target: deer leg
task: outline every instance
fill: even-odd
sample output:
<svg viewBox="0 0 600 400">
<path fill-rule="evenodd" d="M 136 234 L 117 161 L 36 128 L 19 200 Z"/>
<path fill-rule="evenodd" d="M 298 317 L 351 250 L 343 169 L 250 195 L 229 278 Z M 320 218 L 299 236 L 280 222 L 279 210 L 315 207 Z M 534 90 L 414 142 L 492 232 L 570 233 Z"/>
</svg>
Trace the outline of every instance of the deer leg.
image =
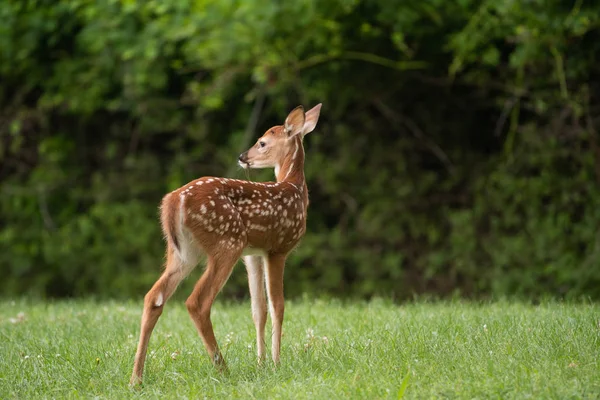
<svg viewBox="0 0 600 400">
<path fill-rule="evenodd" d="M 200 335 L 211 360 L 216 367 L 222 371 L 226 370 L 226 365 L 218 346 L 214 333 L 212 323 L 210 318 L 211 308 L 218 293 L 229 277 L 237 260 L 241 254 L 241 251 L 234 254 L 225 252 L 214 254 L 209 254 L 206 270 L 196 284 L 192 293 L 185 302 L 189 313 Z"/>
<path fill-rule="evenodd" d="M 248 274 L 249 288 L 251 299 L 251 305 L 252 315 L 256 330 L 256 343 L 257 347 L 258 363 L 261 364 L 265 357 L 265 347 L 264 334 L 267 317 L 267 306 L 265 294 L 265 289 L 264 270 L 262 257 L 258 256 L 244 256 L 244 260 Z"/>
<path fill-rule="evenodd" d="M 283 279 L 286 256 L 278 255 L 269 255 L 267 262 L 267 291 L 269 299 L 269 307 L 272 323 L 272 358 L 275 365 L 279 364 L 282 327 L 284 315 L 284 290 Z"/>
<path fill-rule="evenodd" d="M 179 284 L 197 264 L 195 263 L 186 263 L 176 254 L 173 249 L 169 246 L 167 250 L 167 259 L 165 271 L 146 295 L 144 301 L 144 307 L 141 322 L 140 336 L 135 358 L 134 367 L 130 382 L 130 385 L 141 384 L 148 344 L 153 330 L 163 310 L 164 305 L 174 292 Z"/>
</svg>

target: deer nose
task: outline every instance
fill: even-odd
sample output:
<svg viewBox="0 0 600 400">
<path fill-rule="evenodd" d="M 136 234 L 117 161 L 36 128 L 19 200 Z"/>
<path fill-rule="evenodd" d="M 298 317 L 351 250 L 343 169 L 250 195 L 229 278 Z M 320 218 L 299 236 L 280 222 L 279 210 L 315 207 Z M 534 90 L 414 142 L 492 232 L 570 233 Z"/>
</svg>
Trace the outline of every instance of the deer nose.
<svg viewBox="0 0 600 400">
<path fill-rule="evenodd" d="M 247 163 L 247 152 L 246 152 L 239 154 L 239 161 L 245 163 Z"/>
</svg>

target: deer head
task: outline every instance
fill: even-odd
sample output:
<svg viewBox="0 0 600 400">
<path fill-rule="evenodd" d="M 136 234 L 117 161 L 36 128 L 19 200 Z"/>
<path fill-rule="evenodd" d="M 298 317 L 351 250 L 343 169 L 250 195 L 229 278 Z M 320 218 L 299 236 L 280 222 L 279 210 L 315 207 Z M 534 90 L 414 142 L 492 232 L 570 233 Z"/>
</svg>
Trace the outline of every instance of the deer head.
<svg viewBox="0 0 600 400">
<path fill-rule="evenodd" d="M 297 140 L 302 141 L 305 135 L 311 132 L 315 129 L 320 114 L 321 104 L 319 104 L 305 113 L 303 106 L 298 106 L 290 112 L 285 121 L 284 125 L 275 126 L 266 131 L 250 149 L 240 155 L 238 163 L 243 168 L 274 168 L 278 171 L 286 159 L 293 155 L 297 148 Z"/>
</svg>

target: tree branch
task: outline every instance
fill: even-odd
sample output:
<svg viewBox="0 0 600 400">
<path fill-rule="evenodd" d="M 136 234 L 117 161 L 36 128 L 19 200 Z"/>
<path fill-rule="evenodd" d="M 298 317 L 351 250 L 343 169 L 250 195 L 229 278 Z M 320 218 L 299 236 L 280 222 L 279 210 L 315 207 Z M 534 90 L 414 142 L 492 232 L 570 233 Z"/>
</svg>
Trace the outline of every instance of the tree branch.
<svg viewBox="0 0 600 400">
<path fill-rule="evenodd" d="M 444 151 L 432 140 L 427 137 L 415 122 L 408 118 L 398 115 L 389 107 L 379 99 L 374 100 L 375 105 L 384 117 L 394 124 L 404 124 L 414 137 L 424 142 L 431 152 L 438 158 L 448 171 L 452 174 L 454 173 L 454 166 Z"/>
<path fill-rule="evenodd" d="M 395 61 L 375 54 L 355 51 L 347 51 L 336 54 L 319 54 L 306 59 L 299 62 L 295 67 L 299 70 L 309 68 L 324 63 L 335 60 L 350 60 L 361 61 L 403 71 L 425 69 L 428 65 L 428 63 L 421 61 Z"/>
</svg>

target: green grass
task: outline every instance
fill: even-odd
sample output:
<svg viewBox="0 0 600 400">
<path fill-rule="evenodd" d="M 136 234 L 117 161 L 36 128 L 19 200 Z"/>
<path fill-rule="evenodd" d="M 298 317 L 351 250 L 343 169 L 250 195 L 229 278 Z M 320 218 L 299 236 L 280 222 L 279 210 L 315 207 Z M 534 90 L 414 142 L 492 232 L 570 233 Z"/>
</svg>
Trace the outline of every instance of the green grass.
<svg viewBox="0 0 600 400">
<path fill-rule="evenodd" d="M 461 303 L 417 303 L 398 306 L 384 301 L 345 304 L 335 301 L 300 301 L 286 303 L 281 367 L 255 366 L 254 330 L 248 304 L 216 304 L 212 315 L 218 339 L 229 366 L 229 375 L 221 375 L 213 369 L 184 306 L 179 302 L 169 303 L 152 336 L 142 390 L 131 390 L 128 386 L 138 334 L 141 303 L 74 301 L 49 303 L 7 300 L 0 303 L 0 399 L 77 398 L 222 398 L 365 399 L 388 398 L 598 398 L 600 394 L 599 334 L 600 306 L 593 304 L 571 304 L 551 303 L 535 306 L 506 302 L 487 304 Z"/>
</svg>

